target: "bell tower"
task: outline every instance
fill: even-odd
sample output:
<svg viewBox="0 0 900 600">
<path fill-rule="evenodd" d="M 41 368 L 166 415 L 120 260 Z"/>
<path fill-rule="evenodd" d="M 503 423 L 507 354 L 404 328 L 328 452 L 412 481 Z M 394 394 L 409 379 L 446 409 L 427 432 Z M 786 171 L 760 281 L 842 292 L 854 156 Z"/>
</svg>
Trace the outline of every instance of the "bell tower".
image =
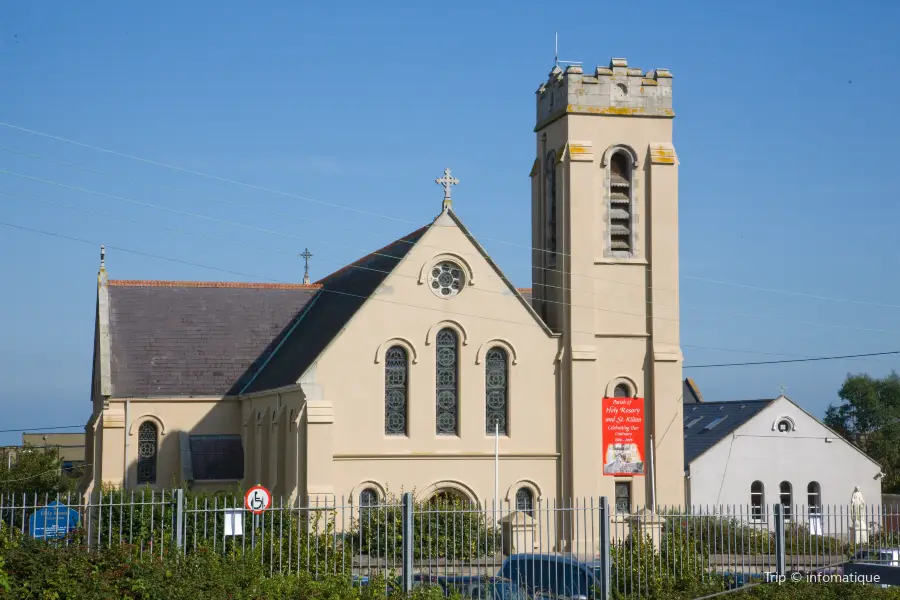
<svg viewBox="0 0 900 600">
<path fill-rule="evenodd" d="M 532 171 L 533 304 L 550 327 L 562 335 L 563 351 L 560 372 L 562 466 L 559 487 L 562 498 L 619 498 L 620 509 L 632 510 L 652 505 L 684 504 L 683 421 L 681 416 L 682 366 L 679 326 L 678 262 L 678 162 L 673 143 L 672 75 L 665 68 L 651 71 L 630 67 L 625 59 L 616 59 L 586 75 L 581 66 L 555 67 L 537 90 L 536 153 Z M 643 473 L 625 477 L 604 475 L 602 400 L 605 396 L 644 398 L 644 426 Z"/>
</svg>

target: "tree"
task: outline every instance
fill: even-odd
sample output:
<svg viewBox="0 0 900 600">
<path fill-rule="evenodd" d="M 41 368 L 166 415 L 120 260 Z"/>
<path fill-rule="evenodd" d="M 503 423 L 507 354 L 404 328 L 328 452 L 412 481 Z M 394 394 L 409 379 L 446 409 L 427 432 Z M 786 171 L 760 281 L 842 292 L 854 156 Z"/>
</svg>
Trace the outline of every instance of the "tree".
<svg viewBox="0 0 900 600">
<path fill-rule="evenodd" d="M 882 485 L 883 492 L 890 493 L 900 491 L 900 375 L 894 372 L 880 379 L 864 374 L 848 375 L 838 394 L 842 401 L 838 406 L 829 405 L 824 422 L 828 426 L 847 439 L 880 464 L 885 475 Z"/>
<path fill-rule="evenodd" d="M 0 454 L 0 495 L 7 496 L 13 494 L 30 496 L 27 502 L 33 502 L 35 493 L 41 502 L 46 495 L 54 496 L 76 490 L 77 482 L 63 473 L 57 448 L 25 445 L 14 450 L 7 449 Z"/>
</svg>

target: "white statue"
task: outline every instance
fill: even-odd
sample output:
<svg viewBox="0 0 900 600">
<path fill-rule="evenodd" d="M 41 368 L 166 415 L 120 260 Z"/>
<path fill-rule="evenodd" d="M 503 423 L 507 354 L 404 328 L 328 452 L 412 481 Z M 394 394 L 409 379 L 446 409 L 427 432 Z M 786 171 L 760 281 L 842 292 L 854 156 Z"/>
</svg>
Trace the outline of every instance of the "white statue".
<svg viewBox="0 0 900 600">
<path fill-rule="evenodd" d="M 851 513 L 854 525 L 859 528 L 864 523 L 865 513 L 865 502 L 859 487 L 855 486 L 854 491 L 851 497 Z"/>
</svg>

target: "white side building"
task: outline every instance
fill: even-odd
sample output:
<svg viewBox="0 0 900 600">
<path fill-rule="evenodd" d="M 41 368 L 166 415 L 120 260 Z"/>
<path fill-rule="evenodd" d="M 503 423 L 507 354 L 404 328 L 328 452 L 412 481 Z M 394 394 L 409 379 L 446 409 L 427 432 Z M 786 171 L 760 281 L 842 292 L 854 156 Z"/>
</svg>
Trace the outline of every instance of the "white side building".
<svg viewBox="0 0 900 600">
<path fill-rule="evenodd" d="M 881 486 L 881 468 L 877 463 L 784 395 L 768 400 L 704 402 L 691 381 L 685 383 L 684 425 L 686 504 L 705 511 L 714 507 L 726 514 L 771 527 L 773 507 L 779 503 L 786 507 L 786 517 L 822 530 L 825 535 L 845 533 L 850 525 L 849 508 L 854 487 L 859 487 L 869 508 L 867 522 L 880 522 Z"/>
</svg>

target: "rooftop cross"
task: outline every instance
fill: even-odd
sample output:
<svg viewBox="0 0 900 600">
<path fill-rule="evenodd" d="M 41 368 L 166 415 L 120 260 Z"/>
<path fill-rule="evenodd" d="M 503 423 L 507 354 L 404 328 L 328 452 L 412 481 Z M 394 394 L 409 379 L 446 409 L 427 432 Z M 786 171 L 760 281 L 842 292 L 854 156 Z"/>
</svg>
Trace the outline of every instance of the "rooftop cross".
<svg viewBox="0 0 900 600">
<path fill-rule="evenodd" d="M 783 384 L 779 384 L 779 387 L 781 395 L 784 396 L 787 390 L 787 389 L 786 385 Z"/>
<path fill-rule="evenodd" d="M 304 252 L 299 254 L 300 257 L 304 258 L 305 266 L 305 270 L 303 282 L 305 284 L 310 284 L 309 275 L 309 259 L 314 255 L 309 252 L 308 248 L 305 248 Z"/>
<path fill-rule="evenodd" d="M 434 182 L 443 186 L 444 190 L 443 208 L 445 210 L 451 207 L 451 186 L 459 184 L 459 180 L 451 176 L 451 169 L 445 168 L 443 177 L 437 178 Z"/>
</svg>

